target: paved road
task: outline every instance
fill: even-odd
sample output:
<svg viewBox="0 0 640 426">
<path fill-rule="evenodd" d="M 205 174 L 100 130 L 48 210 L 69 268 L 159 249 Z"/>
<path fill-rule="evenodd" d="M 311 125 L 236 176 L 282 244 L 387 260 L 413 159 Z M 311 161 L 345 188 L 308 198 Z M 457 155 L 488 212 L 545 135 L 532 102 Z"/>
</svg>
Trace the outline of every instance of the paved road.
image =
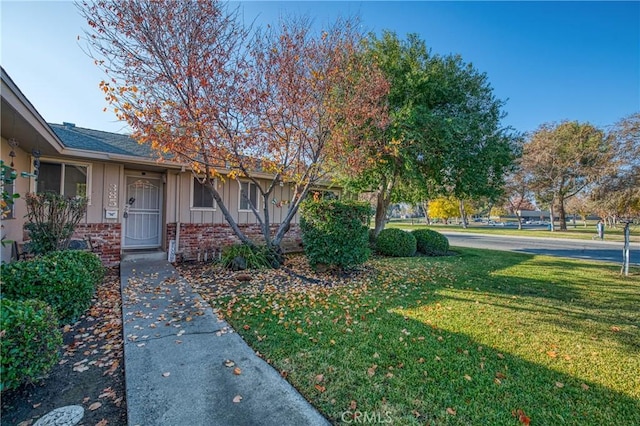
<svg viewBox="0 0 640 426">
<path fill-rule="evenodd" d="M 445 231 L 438 231 L 448 237 L 451 246 L 467 247 L 522 252 L 574 258 L 616 262 L 622 264 L 622 256 L 623 242 L 618 242 L 541 238 L 514 236 L 501 236 L 481 234 L 460 233 Z M 640 244 L 631 242 L 630 260 L 632 264 L 640 265 Z"/>
</svg>

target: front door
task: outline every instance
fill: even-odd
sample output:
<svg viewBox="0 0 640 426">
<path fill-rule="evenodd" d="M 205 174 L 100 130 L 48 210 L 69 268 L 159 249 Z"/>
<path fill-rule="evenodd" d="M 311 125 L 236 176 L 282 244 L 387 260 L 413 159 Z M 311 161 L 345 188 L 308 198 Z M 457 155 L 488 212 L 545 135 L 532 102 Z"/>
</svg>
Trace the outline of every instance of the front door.
<svg viewBox="0 0 640 426">
<path fill-rule="evenodd" d="M 161 237 L 162 233 L 161 228 L 161 189 L 162 187 L 160 178 L 150 178 L 145 176 L 137 177 L 128 176 L 126 184 L 127 190 L 126 198 L 127 208 L 126 216 L 124 220 L 124 235 L 123 248 L 157 248 L 161 246 Z"/>
</svg>

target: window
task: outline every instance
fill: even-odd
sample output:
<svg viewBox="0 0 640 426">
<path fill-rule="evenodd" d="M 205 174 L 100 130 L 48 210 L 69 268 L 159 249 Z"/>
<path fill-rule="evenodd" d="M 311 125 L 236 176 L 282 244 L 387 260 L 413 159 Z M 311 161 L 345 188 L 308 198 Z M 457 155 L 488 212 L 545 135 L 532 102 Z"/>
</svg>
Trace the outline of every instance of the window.
<svg viewBox="0 0 640 426">
<path fill-rule="evenodd" d="M 211 192 L 206 185 L 200 182 L 197 178 L 192 176 L 192 201 L 191 205 L 193 209 L 203 209 L 210 210 L 216 208 L 215 201 Z M 214 181 L 214 186 L 217 186 L 217 181 Z"/>
<path fill-rule="evenodd" d="M 43 192 L 52 191 L 68 197 L 87 197 L 88 193 L 88 176 L 89 166 L 69 163 L 57 163 L 41 161 L 38 174 L 36 192 Z"/>
<path fill-rule="evenodd" d="M 251 210 L 251 205 L 258 209 L 258 191 L 256 185 L 252 182 L 240 182 L 240 194 L 239 211 L 246 211 Z"/>
</svg>

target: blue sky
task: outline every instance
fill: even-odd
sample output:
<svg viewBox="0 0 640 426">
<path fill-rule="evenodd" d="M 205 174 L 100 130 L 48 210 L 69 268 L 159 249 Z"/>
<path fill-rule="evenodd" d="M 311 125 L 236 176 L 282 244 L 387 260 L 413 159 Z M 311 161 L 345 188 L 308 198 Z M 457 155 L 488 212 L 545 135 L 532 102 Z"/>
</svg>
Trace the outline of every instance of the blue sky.
<svg viewBox="0 0 640 426">
<path fill-rule="evenodd" d="M 487 75 L 497 97 L 507 101 L 505 109 L 508 115 L 503 123 L 523 132 L 535 130 L 541 123 L 568 120 L 587 121 L 599 126 L 607 126 L 632 113 L 640 111 L 640 2 L 373 2 L 298 2 L 240 2 L 246 21 L 255 19 L 258 25 L 276 22 L 280 14 L 308 14 L 319 27 L 333 21 L 338 16 L 359 15 L 364 30 L 379 33 L 384 29 L 393 31 L 403 38 L 410 33 L 418 33 L 433 53 L 444 54 L 455 53 Z M 115 121 L 114 114 L 102 111 L 106 104 L 98 87 L 102 75 L 80 48 L 77 39 L 85 25 L 71 1 L 30 2 L 2 0 L 0 4 L 1 24 L 0 63 L 47 121 L 56 123 L 73 122 L 82 127 L 125 133 L 126 125 Z"/>
</svg>

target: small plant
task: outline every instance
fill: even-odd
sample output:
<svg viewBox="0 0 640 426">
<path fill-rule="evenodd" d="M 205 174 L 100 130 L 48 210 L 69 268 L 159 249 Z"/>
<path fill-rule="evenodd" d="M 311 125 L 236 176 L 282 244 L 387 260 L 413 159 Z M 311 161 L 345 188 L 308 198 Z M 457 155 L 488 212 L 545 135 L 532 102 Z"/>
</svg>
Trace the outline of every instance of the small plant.
<svg viewBox="0 0 640 426">
<path fill-rule="evenodd" d="M 0 298 L 0 356 L 1 360 L 0 373 L 0 391 L 16 388 L 23 383 L 33 382 L 48 371 L 57 361 L 59 357 L 59 350 L 62 345 L 62 335 L 58 327 L 58 319 L 53 309 L 44 302 L 39 300 L 14 301 L 4 298 Z"/>
<path fill-rule="evenodd" d="M 24 227 L 29 233 L 30 242 L 28 246 L 30 252 L 37 255 L 67 249 L 75 229 L 78 224 L 83 217 L 86 211 L 88 200 L 82 197 L 66 198 L 59 194 L 53 192 L 35 193 L 26 194 L 27 217 L 28 221 Z"/>
<path fill-rule="evenodd" d="M 324 199 L 316 197 L 305 200 L 301 207 L 301 220 L 300 224 L 305 252 L 311 266 L 315 268 L 320 264 L 337 266 L 342 268 L 355 266 L 364 263 L 370 257 L 368 223 L 371 212 L 370 206 L 365 203 Z"/>
<path fill-rule="evenodd" d="M 275 259 L 268 249 L 263 246 L 252 247 L 246 244 L 237 244 L 225 247 L 223 247 L 221 255 L 221 264 L 226 268 L 235 270 L 254 269 L 260 269 L 271 268 Z"/>
<path fill-rule="evenodd" d="M 449 240 L 443 235 L 436 231 L 428 229 L 420 229 L 412 231 L 412 233 L 417 241 L 417 251 L 420 253 L 432 256 L 439 256 L 446 255 L 449 249 Z"/>
<path fill-rule="evenodd" d="M 382 255 L 394 257 L 411 257 L 416 253 L 417 247 L 416 238 L 409 232 L 396 228 L 389 228 L 381 231 L 376 240 L 376 251 Z"/>
<path fill-rule="evenodd" d="M 17 300 L 36 299 L 43 300 L 53 307 L 62 323 L 69 323 L 77 319 L 90 305 L 99 272 L 95 270 L 91 272 L 83 262 L 89 258 L 83 255 L 78 255 L 76 251 L 65 251 L 61 252 L 54 252 L 44 256 L 2 265 L 0 271 L 3 279 L 2 296 Z"/>
</svg>

